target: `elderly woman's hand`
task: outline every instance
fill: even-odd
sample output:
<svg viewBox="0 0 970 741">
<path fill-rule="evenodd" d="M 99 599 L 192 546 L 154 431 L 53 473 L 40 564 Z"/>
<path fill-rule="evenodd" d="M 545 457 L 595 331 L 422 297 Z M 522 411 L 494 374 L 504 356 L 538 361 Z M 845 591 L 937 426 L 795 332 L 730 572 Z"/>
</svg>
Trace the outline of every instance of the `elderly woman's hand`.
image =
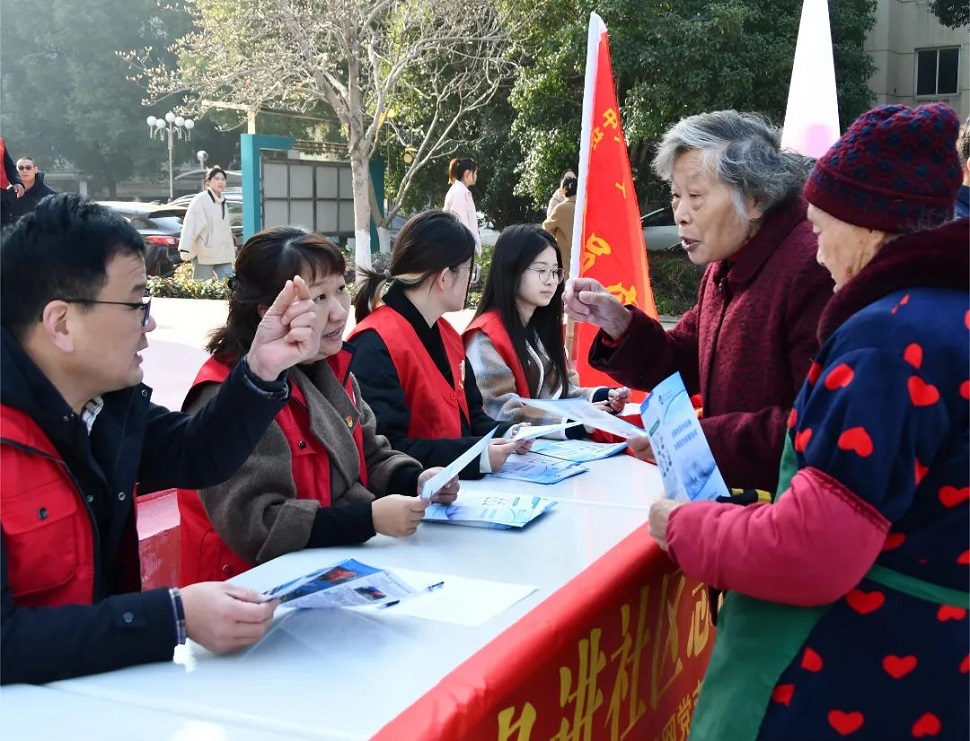
<svg viewBox="0 0 970 741">
<path fill-rule="evenodd" d="M 617 340 L 623 335 L 632 320 L 631 314 L 617 298 L 611 294 L 597 281 L 589 278 L 575 278 L 567 281 L 563 299 L 567 314 L 577 321 L 587 322 L 604 330 L 612 339 Z"/>
<path fill-rule="evenodd" d="M 671 513 L 676 509 L 688 503 L 688 500 L 678 500 L 663 498 L 651 504 L 649 512 L 649 530 L 650 534 L 661 549 L 667 552 L 668 548 L 667 530 Z"/>
</svg>

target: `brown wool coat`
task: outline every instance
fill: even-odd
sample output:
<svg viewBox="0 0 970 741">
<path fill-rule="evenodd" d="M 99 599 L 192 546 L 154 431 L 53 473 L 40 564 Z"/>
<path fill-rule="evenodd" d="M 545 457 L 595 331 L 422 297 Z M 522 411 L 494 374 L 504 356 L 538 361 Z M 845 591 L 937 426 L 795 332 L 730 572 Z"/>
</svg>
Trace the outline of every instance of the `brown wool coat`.
<svg viewBox="0 0 970 741">
<path fill-rule="evenodd" d="M 299 499 L 291 471 L 291 446 L 275 421 L 267 430 L 249 458 L 231 479 L 220 485 L 200 490 L 199 496 L 213 525 L 229 547 L 242 557 L 258 564 L 306 547 L 319 505 L 317 499 Z M 289 370 L 287 380 L 298 385 L 307 400 L 312 432 L 329 453 L 331 469 L 331 506 L 368 502 L 391 493 L 389 486 L 394 471 L 405 466 L 421 466 L 418 462 L 403 453 L 393 450 L 385 437 L 376 433 L 376 420 L 369 406 L 362 400 L 356 379 L 352 378 L 356 409 L 326 361 Z M 365 488 L 360 481 L 360 462 L 354 439 L 344 420 L 349 415 L 359 418 L 363 428 L 364 454 L 369 485 Z M 187 411 L 196 412 L 218 392 L 219 384 L 207 384 L 187 404 Z"/>
</svg>

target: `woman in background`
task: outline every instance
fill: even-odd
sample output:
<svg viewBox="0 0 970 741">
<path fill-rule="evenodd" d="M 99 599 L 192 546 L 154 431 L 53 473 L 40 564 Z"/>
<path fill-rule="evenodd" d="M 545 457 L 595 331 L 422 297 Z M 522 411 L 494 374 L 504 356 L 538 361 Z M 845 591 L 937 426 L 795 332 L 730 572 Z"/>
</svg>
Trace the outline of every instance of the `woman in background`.
<svg viewBox="0 0 970 741">
<path fill-rule="evenodd" d="M 475 254 L 481 254 L 482 246 L 479 228 L 478 217 L 473 198 L 469 188 L 477 183 L 478 164 L 470 158 L 453 158 L 449 164 L 449 188 L 444 201 L 444 210 L 453 212 L 474 237 Z"/>
<path fill-rule="evenodd" d="M 395 537 L 413 535 L 429 502 L 413 497 L 435 470 L 424 471 L 417 461 L 392 449 L 385 438 L 375 432 L 375 417 L 362 398 L 351 368 L 354 355 L 343 345 L 342 336 L 349 313 L 350 299 L 344 278 L 345 264 L 342 252 L 325 238 L 294 227 L 278 227 L 255 234 L 241 249 L 231 287 L 227 324 L 214 333 L 207 348 L 214 355 L 204 364 L 183 406 L 187 411 L 201 412 L 240 357 L 244 357 L 254 338 L 263 314 L 289 276 L 300 274 L 308 285 L 320 321 L 321 341 L 318 356 L 286 374 L 291 396 L 244 465 L 226 483 L 200 490 L 182 490 L 177 494 L 181 516 L 181 577 L 183 584 L 207 580 L 222 580 L 283 554 L 301 549 L 361 543 L 378 533 Z M 458 486 L 454 481 L 432 500 L 453 502 Z"/>
<path fill-rule="evenodd" d="M 464 309 L 469 284 L 476 279 L 478 267 L 474 262 L 475 243 L 469 230 L 449 211 L 427 211 L 411 217 L 400 232 L 394 246 L 390 268 L 383 274 L 365 271 L 366 279 L 354 301 L 358 323 L 349 337 L 356 347 L 356 370 L 363 396 L 377 416 L 379 433 L 387 437 L 395 449 L 406 452 L 426 466 L 448 465 L 498 424 L 497 437 L 508 433 L 512 423 L 498 423 L 482 409 L 482 399 L 472 367 L 467 361 L 460 335 L 442 315 Z M 462 478 L 476 478 L 501 468 L 511 453 L 526 451 L 531 445 L 494 438 L 480 457 L 463 469 Z M 372 308 L 377 293 L 385 282 L 390 283 L 378 308 Z"/>
<path fill-rule="evenodd" d="M 506 228 L 497 240 L 482 299 L 475 318 L 464 333 L 465 349 L 482 393 L 485 411 L 493 418 L 506 421 L 551 424 L 563 421 L 537 409 L 522 404 L 518 398 L 556 399 L 581 396 L 592 402 L 603 402 L 604 409 L 616 413 L 622 409 L 629 395 L 629 389 L 580 388 L 577 374 L 568 368 L 562 333 L 563 304 L 562 299 L 564 274 L 560 252 L 553 235 L 533 225 L 517 225 Z M 584 437 L 586 432 L 583 425 L 565 429 L 565 437 Z"/>
<path fill-rule="evenodd" d="M 236 252 L 227 204 L 223 194 L 227 182 L 225 170 L 215 165 L 207 171 L 205 177 L 205 189 L 193 198 L 184 217 L 179 244 L 179 251 L 183 259 L 192 261 L 194 280 L 225 279 L 231 275 Z"/>
</svg>

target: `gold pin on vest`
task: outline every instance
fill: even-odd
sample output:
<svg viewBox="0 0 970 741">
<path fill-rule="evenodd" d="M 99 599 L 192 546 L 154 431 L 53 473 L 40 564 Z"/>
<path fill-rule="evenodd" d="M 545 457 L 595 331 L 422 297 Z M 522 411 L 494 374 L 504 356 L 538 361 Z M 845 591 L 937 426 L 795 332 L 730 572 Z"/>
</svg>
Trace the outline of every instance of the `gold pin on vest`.
<svg viewBox="0 0 970 741">
<path fill-rule="evenodd" d="M 354 425 L 354 423 L 353 419 L 351 415 L 349 415 L 345 418 L 345 422 L 347 426 L 347 427 L 352 429 Z"/>
</svg>

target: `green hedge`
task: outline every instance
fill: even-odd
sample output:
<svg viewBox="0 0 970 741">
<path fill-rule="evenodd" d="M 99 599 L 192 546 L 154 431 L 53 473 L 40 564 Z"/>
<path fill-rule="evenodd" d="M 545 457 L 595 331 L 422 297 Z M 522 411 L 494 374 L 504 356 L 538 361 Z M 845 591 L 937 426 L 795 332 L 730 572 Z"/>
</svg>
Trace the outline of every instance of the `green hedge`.
<svg viewBox="0 0 970 741">
<path fill-rule="evenodd" d="M 176 268 L 174 276 L 166 278 L 155 276 L 149 277 L 147 282 L 150 295 L 154 297 L 170 298 L 211 299 L 224 300 L 228 298 L 226 281 L 213 279 L 198 281 L 192 278 L 192 263 L 183 263 Z"/>
</svg>

